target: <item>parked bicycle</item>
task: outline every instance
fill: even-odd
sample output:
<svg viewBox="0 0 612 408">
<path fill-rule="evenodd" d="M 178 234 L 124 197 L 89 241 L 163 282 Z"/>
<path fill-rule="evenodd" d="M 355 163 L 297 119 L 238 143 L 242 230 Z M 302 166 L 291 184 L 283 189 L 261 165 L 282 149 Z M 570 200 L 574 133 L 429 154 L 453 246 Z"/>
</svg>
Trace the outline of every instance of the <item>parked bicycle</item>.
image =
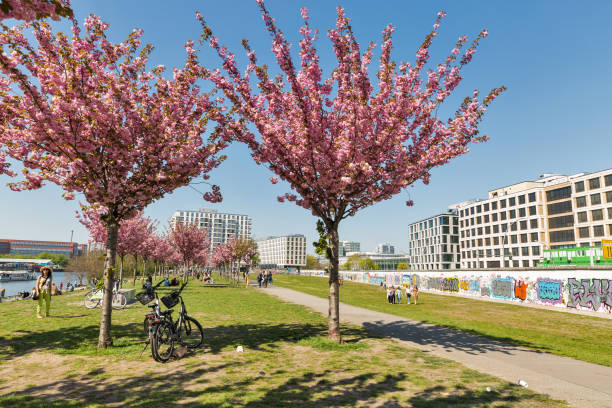
<svg viewBox="0 0 612 408">
<path fill-rule="evenodd" d="M 188 349 L 195 349 L 201 346 L 203 339 L 203 331 L 202 327 L 198 321 L 188 315 L 181 293 L 188 282 L 184 283 L 178 291 L 174 291 L 162 297 L 161 301 L 169 310 L 161 311 L 159 304 L 159 298 L 155 289 L 160 285 L 161 282 L 156 285 L 147 293 L 147 291 L 138 294 L 137 297 L 141 303 L 146 304 L 154 300 L 154 304 L 148 305 L 153 309 L 145 318 L 145 328 L 153 357 L 156 361 L 165 362 L 169 360 L 173 355 L 177 344 L 185 347 Z M 180 303 L 180 308 L 179 315 L 176 321 L 172 318 L 173 308 Z"/>
<path fill-rule="evenodd" d="M 104 296 L 104 289 L 95 288 L 85 294 L 84 299 L 84 304 L 86 308 L 91 309 L 102 305 L 102 301 Z M 113 309 L 124 309 L 127 303 L 127 299 L 125 295 L 121 293 L 114 289 L 112 296 L 112 305 Z"/>
</svg>

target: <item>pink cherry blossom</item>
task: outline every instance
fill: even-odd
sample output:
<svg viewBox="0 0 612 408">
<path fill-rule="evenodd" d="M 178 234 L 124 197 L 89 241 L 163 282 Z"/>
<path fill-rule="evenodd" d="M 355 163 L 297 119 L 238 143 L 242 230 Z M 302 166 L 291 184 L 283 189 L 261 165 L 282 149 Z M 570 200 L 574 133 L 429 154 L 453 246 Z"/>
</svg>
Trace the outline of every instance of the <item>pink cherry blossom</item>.
<svg viewBox="0 0 612 408">
<path fill-rule="evenodd" d="M 482 101 L 476 96 L 466 99 L 448 120 L 438 118 L 438 106 L 442 104 L 461 81 L 460 70 L 469 60 L 483 33 L 479 35 L 458 65 L 455 57 L 465 42 L 462 38 L 439 68 L 425 72 L 430 56 L 430 48 L 440 22 L 446 14 L 443 10 L 438 15 L 433 29 L 418 48 L 416 63 L 397 64 L 391 59 L 393 26 L 388 25 L 383 32 L 375 82 L 369 73 L 374 53 L 374 42 L 362 51 L 343 8 L 338 7 L 336 26 L 326 32 L 338 63 L 329 77 L 324 78 L 315 44 L 316 35 L 309 25 L 306 10 L 302 11 L 304 25 L 300 28 L 299 61 L 294 62 L 290 45 L 261 0 L 256 0 L 267 28 L 272 38 L 272 52 L 283 75 L 271 78 L 264 64 L 259 62 L 247 41 L 243 42 L 249 61 L 242 73 L 237 66 L 234 55 L 219 42 L 203 19 L 203 41 L 208 41 L 222 59 L 224 72 L 216 71 L 208 77 L 233 105 L 233 111 L 246 121 L 252 123 L 258 134 L 252 133 L 245 125 L 233 128 L 237 139 L 248 145 L 256 162 L 267 166 L 278 176 L 289 183 L 294 193 L 296 204 L 310 211 L 324 222 L 330 247 L 330 293 L 329 336 L 340 341 L 338 297 L 338 226 L 342 220 L 377 202 L 389 199 L 417 181 L 428 183 L 431 169 L 448 163 L 452 158 L 466 153 L 468 144 L 487 139 L 478 135 L 478 127 L 486 108 L 505 88 L 495 88 Z M 293 195 L 277 196 L 278 202 L 293 201 Z"/>
<path fill-rule="evenodd" d="M 210 172 L 223 161 L 218 155 L 232 135 L 234 125 L 209 94 L 201 92 L 196 82 L 204 73 L 195 53 L 187 49 L 184 66 L 173 70 L 172 80 L 163 76 L 164 69 L 157 67 L 148 72 L 147 65 L 152 46 L 141 46 L 142 30 L 133 30 L 124 42 L 113 44 L 106 35 L 109 25 L 91 14 L 84 22 L 85 32 L 73 21 L 73 35 L 53 34 L 51 26 L 44 21 L 32 23 L 32 36 L 25 34 L 27 27 L 19 26 L 0 32 L 0 68 L 3 74 L 0 85 L 0 167 L 6 171 L 1 159 L 6 155 L 21 162 L 24 167 L 24 180 L 9 184 L 13 190 L 38 189 L 46 182 L 55 183 L 68 193 L 81 193 L 89 205 L 95 208 L 108 230 L 106 245 L 105 285 L 108 292 L 103 308 L 98 345 L 106 348 L 111 344 L 110 329 L 111 309 L 110 298 L 120 223 L 134 217 L 147 206 L 179 187 L 187 185 L 194 177 Z M 219 187 L 214 188 L 209 198 L 220 201 Z"/>
</svg>

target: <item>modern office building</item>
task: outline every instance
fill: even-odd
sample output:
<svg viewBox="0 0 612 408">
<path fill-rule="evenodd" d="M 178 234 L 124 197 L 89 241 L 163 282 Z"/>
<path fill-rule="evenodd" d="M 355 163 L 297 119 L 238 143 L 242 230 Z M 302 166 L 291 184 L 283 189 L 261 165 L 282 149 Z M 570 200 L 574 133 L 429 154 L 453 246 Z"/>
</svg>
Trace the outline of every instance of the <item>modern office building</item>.
<svg viewBox="0 0 612 408">
<path fill-rule="evenodd" d="M 62 254 L 70 258 L 80 255 L 87 251 L 87 245 L 73 242 L 44 241 L 26 240 L 0 239 L 0 254 L 23 254 L 35 256 L 41 253 L 58 254 Z"/>
<path fill-rule="evenodd" d="M 395 252 L 395 248 L 392 244 L 388 243 L 382 243 L 377 245 L 376 252 L 378 254 L 394 254 Z"/>
<path fill-rule="evenodd" d="M 360 250 L 360 243 L 358 242 L 344 240 L 340 240 L 342 241 L 339 241 L 339 256 L 345 256 L 350 252 L 359 252 Z"/>
<path fill-rule="evenodd" d="M 589 174 L 582 173 L 570 176 L 546 173 L 536 180 L 523 182 L 490 191 L 487 199 L 470 201 L 458 204 L 462 269 L 498 268 L 503 267 L 534 267 L 542 260 L 543 249 L 549 249 L 600 246 L 603 239 L 612 239 L 612 169 Z"/>
<path fill-rule="evenodd" d="M 436 270 L 459 269 L 461 261 L 459 243 L 459 218 L 456 210 L 452 209 L 447 212 L 436 215 L 413 223 L 408 226 L 409 236 L 409 248 L 410 270 Z"/>
<path fill-rule="evenodd" d="M 405 264 L 409 265 L 410 261 L 408 254 L 384 254 L 373 252 L 353 252 L 348 256 L 340 256 L 339 261 L 340 269 L 349 261 L 350 257 L 356 255 L 362 258 L 369 258 L 376 267 L 376 270 L 385 271 L 396 271 L 399 264 Z M 353 265 L 352 270 L 359 270 L 359 265 Z"/>
<path fill-rule="evenodd" d="M 234 237 L 248 239 L 251 237 L 251 218 L 246 215 L 239 214 L 221 213 L 211 209 L 201 209 L 196 211 L 190 210 L 176 210 L 170 219 L 170 224 L 173 228 L 178 221 L 187 225 L 194 225 L 199 228 L 208 230 L 211 241 L 211 251 L 217 246 L 230 240 Z"/>
<path fill-rule="evenodd" d="M 257 248 L 260 260 L 260 267 L 266 269 L 274 269 L 295 268 L 299 269 L 306 265 L 306 239 L 304 235 L 297 234 L 287 236 L 271 237 L 256 240 Z"/>
</svg>

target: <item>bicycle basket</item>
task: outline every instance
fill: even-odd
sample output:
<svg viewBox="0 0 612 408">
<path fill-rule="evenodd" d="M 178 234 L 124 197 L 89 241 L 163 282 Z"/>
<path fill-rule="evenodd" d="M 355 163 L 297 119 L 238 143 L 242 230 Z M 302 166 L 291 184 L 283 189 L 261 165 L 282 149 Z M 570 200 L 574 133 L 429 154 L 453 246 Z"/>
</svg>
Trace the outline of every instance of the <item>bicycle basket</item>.
<svg viewBox="0 0 612 408">
<path fill-rule="evenodd" d="M 171 308 L 175 306 L 179 303 L 179 293 L 176 291 L 164 296 L 161 298 L 162 302 L 167 308 Z"/>
<path fill-rule="evenodd" d="M 135 296 L 140 303 L 144 305 L 146 305 L 151 302 L 154 298 L 153 294 L 150 293 L 145 291 L 146 292 L 140 292 Z"/>
</svg>

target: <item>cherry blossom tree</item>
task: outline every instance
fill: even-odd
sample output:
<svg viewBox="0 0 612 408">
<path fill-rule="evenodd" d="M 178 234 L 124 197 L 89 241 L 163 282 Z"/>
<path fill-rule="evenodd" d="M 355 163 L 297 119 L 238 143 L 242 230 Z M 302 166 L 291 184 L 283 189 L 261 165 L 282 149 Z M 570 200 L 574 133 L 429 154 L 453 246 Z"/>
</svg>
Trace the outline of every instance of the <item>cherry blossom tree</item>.
<svg viewBox="0 0 612 408">
<path fill-rule="evenodd" d="M 10 18 L 20 20 L 31 21 L 43 18 L 48 17 L 54 20 L 58 20 L 62 17 L 72 17 L 73 13 L 70 7 L 70 1 L 60 0 L 0 0 L 0 21 Z"/>
<path fill-rule="evenodd" d="M 447 58 L 439 64 L 428 69 L 429 51 L 445 12 L 440 12 L 431 31 L 417 50 L 415 63 L 396 63 L 391 59 L 393 25 L 383 29 L 378 71 L 374 82 L 368 74 L 376 44 L 372 43 L 362 51 L 343 8 L 338 7 L 336 27 L 326 32 L 338 62 L 330 76 L 324 79 L 315 45 L 318 31 L 311 30 L 307 9 L 302 9 L 304 24 L 300 29 L 299 63 L 295 64 L 291 57 L 289 44 L 261 0 L 256 0 L 272 40 L 272 50 L 282 74 L 272 78 L 245 39 L 243 43 L 249 62 L 243 72 L 238 68 L 234 54 L 222 45 L 199 13 L 203 28 L 202 38 L 221 56 L 223 70 L 208 71 L 207 75 L 225 95 L 244 122 L 253 124 L 259 135 L 252 134 L 246 126 L 234 129 L 238 138 L 249 146 L 255 161 L 266 166 L 276 174 L 270 181 L 275 184 L 279 178 L 287 182 L 293 191 L 277 198 L 281 202 L 287 200 L 309 210 L 323 222 L 328 242 L 327 255 L 330 259 L 329 290 L 329 338 L 339 342 L 338 228 L 342 220 L 377 202 L 389 199 L 417 181 L 429 182 L 431 169 L 449 162 L 452 158 L 467 153 L 469 143 L 487 140 L 478 134 L 478 126 L 487 107 L 505 88 L 495 88 L 481 100 L 478 91 L 471 92 L 448 120 L 438 119 L 438 108 L 460 83 L 462 68 L 471 61 L 479 42 L 489 33 L 483 29 L 467 47 L 467 37 L 461 36 Z"/>
<path fill-rule="evenodd" d="M 195 81 L 203 75 L 192 42 L 186 42 L 186 62 L 183 68 L 174 68 L 170 80 L 165 77 L 165 67 L 160 65 L 147 72 L 148 57 L 154 47 L 150 45 L 141 46 L 142 30 L 134 30 L 122 43 L 114 44 L 107 39 L 108 24 L 93 15 L 85 20 L 85 34 L 74 21 L 71 38 L 61 32 L 54 36 L 48 23 L 36 21 L 31 24 L 36 45 L 24 34 L 25 26 L 16 26 L 0 32 L 0 46 L 7 57 L 0 61 L 5 87 L 0 93 L 0 143 L 7 147 L 7 155 L 23 163 L 25 180 L 9 184 L 15 190 L 40 188 L 46 180 L 65 189 L 64 197 L 71 200 L 76 192 L 82 194 L 88 204 L 99 211 L 108 231 L 105 271 L 105 291 L 98 344 L 102 348 L 112 345 L 111 332 L 111 283 L 115 275 L 115 261 L 120 221 L 132 218 L 149 204 L 177 188 L 186 185 L 197 175 L 211 171 L 223 160 L 218 154 L 225 144 L 227 124 L 222 110 L 209 94 L 201 92 Z M 211 121 L 217 125 L 206 141 L 203 137 Z"/>
<path fill-rule="evenodd" d="M 137 256 L 146 252 L 146 258 L 150 258 L 151 245 L 151 241 L 154 236 L 155 230 L 155 224 L 153 220 L 139 212 L 133 218 L 121 221 L 117 235 L 117 243 L 116 252 L 120 259 L 119 280 L 121 287 L 123 282 L 124 258 L 130 254 L 135 256 L 135 264 L 137 264 Z M 91 239 L 95 242 L 104 245 L 108 239 L 108 231 L 106 223 L 101 218 L 100 210 L 96 210 L 90 207 L 83 206 L 81 215 L 77 213 L 77 217 L 89 231 Z M 134 280 L 136 273 L 136 267 L 135 265 L 134 276 Z"/>
<path fill-rule="evenodd" d="M 178 222 L 170 229 L 168 238 L 170 243 L 180 255 L 182 264 L 184 269 L 184 275 L 194 261 L 200 257 L 202 251 L 208 251 L 210 247 L 210 242 L 207 229 L 200 229 L 194 225 L 188 225 Z"/>
</svg>

